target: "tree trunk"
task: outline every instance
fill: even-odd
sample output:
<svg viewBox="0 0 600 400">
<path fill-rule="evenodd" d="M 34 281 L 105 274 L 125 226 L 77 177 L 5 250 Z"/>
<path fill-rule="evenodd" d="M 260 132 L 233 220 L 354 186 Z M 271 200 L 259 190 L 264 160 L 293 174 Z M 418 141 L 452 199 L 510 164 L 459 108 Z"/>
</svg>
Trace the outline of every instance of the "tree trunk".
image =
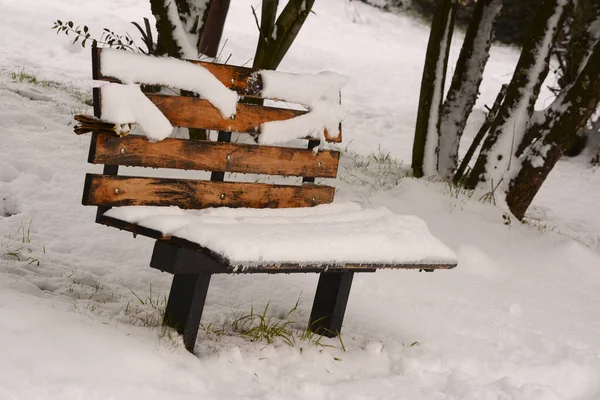
<svg viewBox="0 0 600 400">
<path fill-rule="evenodd" d="M 505 96 L 508 85 L 504 84 L 501 88 L 491 108 L 490 108 L 485 120 L 475 137 L 471 145 L 467 151 L 462 161 L 453 178 L 453 182 L 456 184 L 462 183 L 463 179 L 465 176 L 465 172 L 475 152 L 485 137 L 497 115 Z"/>
<path fill-rule="evenodd" d="M 479 0 L 476 5 L 461 50 L 451 85 L 441 111 L 439 150 L 438 161 L 438 173 L 445 178 L 451 178 L 457 166 L 458 152 L 461 137 L 478 95 L 479 87 L 483 77 L 483 73 L 489 56 L 489 51 L 493 38 L 493 30 L 494 22 L 499 14 L 502 7 L 502 0 Z"/>
<path fill-rule="evenodd" d="M 225 22 L 228 12 L 230 4 L 230 0 L 212 0 L 209 7 L 205 22 L 200 33 L 200 41 L 198 50 L 202 53 L 210 57 L 217 57 L 219 50 L 219 46 L 223 32 Z"/>
<path fill-rule="evenodd" d="M 534 105 L 538 97 L 542 85 L 548 73 L 551 50 L 558 31 L 563 21 L 564 10 L 569 0 L 544 0 L 535 18 L 528 38 L 524 45 L 512 79 L 509 85 L 506 97 L 497 117 L 483 145 L 477 160 L 466 183 L 468 188 L 474 189 L 477 185 L 485 183 L 490 184 L 494 189 L 503 183 L 503 190 L 509 186 L 506 177 L 512 175 L 519 164 L 515 156 L 516 149 L 520 145 L 533 113 Z"/>
<path fill-rule="evenodd" d="M 551 105 L 545 113 L 545 118 L 541 128 L 535 128 L 541 130 L 541 138 L 532 146 L 524 160 L 518 175 L 512 180 L 506 198 L 507 203 L 512 213 L 520 220 L 524 217 L 525 213 L 541 186 L 567 146 L 573 141 L 585 126 L 600 102 L 600 39 L 595 45 L 592 52 L 583 69 L 572 86 Z"/>
<path fill-rule="evenodd" d="M 276 19 L 276 13 L 278 4 L 278 0 L 263 0 L 261 18 L 259 38 L 252 68 L 276 70 L 278 66 L 294 41 L 309 14 L 314 4 L 315 0 L 289 0 L 278 18 Z"/>
<path fill-rule="evenodd" d="M 437 152 L 439 141 L 439 133 L 440 111 L 443 95 L 449 50 L 452 38 L 456 0 L 441 0 L 436 9 L 432 24 L 424 66 L 413 146 L 412 159 L 413 174 L 416 178 L 425 175 L 434 175 L 437 171 Z"/>
</svg>

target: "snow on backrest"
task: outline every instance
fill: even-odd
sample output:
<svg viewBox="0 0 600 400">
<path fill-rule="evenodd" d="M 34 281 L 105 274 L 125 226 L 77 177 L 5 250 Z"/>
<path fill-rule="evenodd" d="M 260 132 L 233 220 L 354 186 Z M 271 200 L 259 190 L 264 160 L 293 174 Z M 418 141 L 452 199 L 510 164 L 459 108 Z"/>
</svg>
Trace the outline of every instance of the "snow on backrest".
<svg viewBox="0 0 600 400">
<path fill-rule="evenodd" d="M 151 141 L 163 140 L 172 133 L 172 125 L 253 133 L 261 132 L 259 144 L 272 144 L 288 142 L 294 139 L 311 137 L 320 139 L 322 146 L 326 141 L 341 141 L 341 121 L 345 115 L 339 101 L 340 90 L 348 78 L 329 72 L 314 74 L 291 74 L 272 71 L 258 71 L 247 68 L 222 65 L 197 61 L 188 61 L 165 57 L 153 57 L 112 49 L 94 49 L 94 79 L 123 82 L 124 85 L 109 84 L 102 86 L 101 107 L 103 120 L 121 124 L 137 122 Z M 243 96 L 259 97 L 300 104 L 307 108 L 309 112 L 271 107 L 262 107 L 259 113 L 251 105 L 237 104 L 238 98 L 236 91 Z M 211 104 L 189 97 L 155 95 L 147 94 L 151 102 L 144 100 L 138 84 L 156 85 L 194 92 Z M 187 107 L 198 112 L 182 115 Z"/>
</svg>

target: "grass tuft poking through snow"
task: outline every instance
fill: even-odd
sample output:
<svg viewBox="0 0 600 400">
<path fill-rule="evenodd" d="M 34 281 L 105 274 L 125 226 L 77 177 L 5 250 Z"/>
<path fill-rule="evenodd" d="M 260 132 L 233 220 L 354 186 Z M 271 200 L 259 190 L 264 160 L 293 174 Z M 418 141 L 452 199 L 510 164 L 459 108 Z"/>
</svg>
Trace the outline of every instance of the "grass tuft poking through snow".
<svg viewBox="0 0 600 400">
<path fill-rule="evenodd" d="M 283 344 L 293 347 L 298 347 L 302 353 L 304 346 L 312 346 L 342 349 L 345 353 L 346 349 L 340 333 L 334 333 L 338 345 L 331 344 L 331 340 L 322 335 L 307 329 L 299 328 L 300 323 L 294 319 L 298 314 L 299 298 L 292 308 L 278 317 L 269 312 L 270 301 L 267 303 L 262 311 L 256 311 L 252 305 L 248 313 L 241 312 L 233 313 L 231 317 L 226 319 L 220 323 L 211 322 L 207 324 L 201 324 L 201 333 L 205 338 L 217 342 L 222 341 L 225 337 L 232 338 L 238 337 L 251 342 L 279 345 Z"/>
<path fill-rule="evenodd" d="M 40 259 L 41 253 L 46 254 L 46 249 L 44 245 L 40 247 L 32 243 L 32 231 L 31 233 L 33 219 L 31 219 L 27 225 L 22 220 L 16 232 L 15 232 L 6 236 L 0 252 L 0 257 L 6 260 L 6 263 L 13 262 L 22 263 L 28 265 L 40 266 L 41 262 Z"/>
</svg>

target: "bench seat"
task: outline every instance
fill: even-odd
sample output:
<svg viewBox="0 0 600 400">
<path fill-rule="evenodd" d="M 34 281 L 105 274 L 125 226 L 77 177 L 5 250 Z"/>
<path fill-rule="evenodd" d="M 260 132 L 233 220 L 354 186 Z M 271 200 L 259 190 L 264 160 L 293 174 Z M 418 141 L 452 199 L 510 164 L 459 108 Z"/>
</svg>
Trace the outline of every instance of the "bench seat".
<svg viewBox="0 0 600 400">
<path fill-rule="evenodd" d="M 456 255 L 429 232 L 424 222 L 415 216 L 397 215 L 385 208 L 366 209 L 356 203 L 347 202 L 320 205 L 315 207 L 288 209 L 257 209 L 220 207 L 200 210 L 184 210 L 178 207 L 128 206 L 113 208 L 105 213 L 106 216 L 158 232 L 173 243 L 181 243 L 193 249 L 202 248 L 235 272 L 249 272 L 253 269 L 276 269 L 281 265 L 287 266 L 296 265 L 298 270 L 320 268 L 355 266 L 366 269 L 387 268 L 428 269 L 428 266 L 452 266 L 456 264 Z"/>
</svg>

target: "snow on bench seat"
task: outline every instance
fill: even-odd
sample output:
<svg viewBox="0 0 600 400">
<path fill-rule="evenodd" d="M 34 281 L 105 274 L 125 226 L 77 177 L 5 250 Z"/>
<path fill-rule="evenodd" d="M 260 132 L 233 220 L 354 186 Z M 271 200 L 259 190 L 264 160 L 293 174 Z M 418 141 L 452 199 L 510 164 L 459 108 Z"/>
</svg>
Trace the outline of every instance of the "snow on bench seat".
<svg viewBox="0 0 600 400">
<path fill-rule="evenodd" d="M 232 266 L 247 268 L 267 265 L 289 263 L 318 265 L 373 264 L 399 265 L 406 264 L 429 265 L 456 264 L 456 254 L 429 232 L 425 223 L 415 216 L 397 215 L 385 208 L 366 209 L 355 203 L 346 202 L 321 205 L 315 207 L 282 209 L 214 208 L 199 210 L 183 210 L 177 207 L 130 206 L 113 208 L 106 212 L 106 216 L 132 223 L 161 232 L 165 236 L 178 237 L 198 244 L 228 259 Z"/>
</svg>

